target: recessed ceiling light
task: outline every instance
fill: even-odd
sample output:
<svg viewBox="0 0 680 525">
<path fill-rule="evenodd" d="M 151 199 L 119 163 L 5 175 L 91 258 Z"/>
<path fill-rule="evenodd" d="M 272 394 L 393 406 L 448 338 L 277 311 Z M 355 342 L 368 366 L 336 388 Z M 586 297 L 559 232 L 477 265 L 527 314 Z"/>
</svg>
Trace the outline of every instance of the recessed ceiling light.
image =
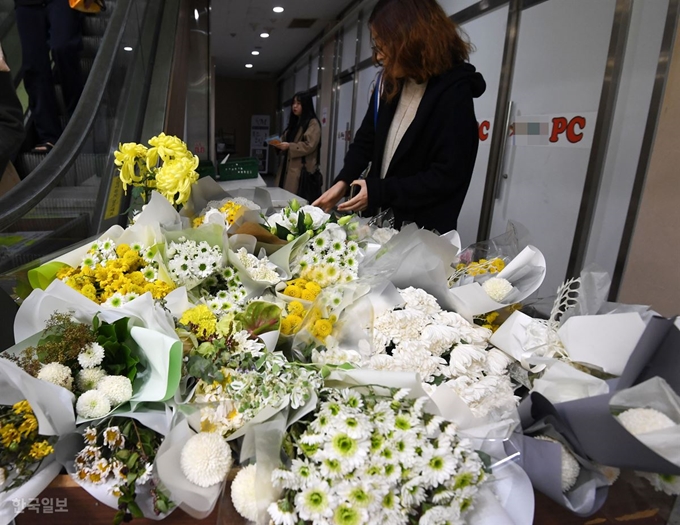
<svg viewBox="0 0 680 525">
<path fill-rule="evenodd" d="M 271 35 L 268 34 L 270 33 L 264 32 L 260 34 L 260 37 L 263 38 L 267 38 Z"/>
<path fill-rule="evenodd" d="M 247 63 L 249 64 L 245 64 L 245 67 L 251 69 L 249 68 L 253 68 L 253 64 Z"/>
<path fill-rule="evenodd" d="M 125 51 L 130 52 L 134 49 L 133 48 L 129 46 L 126 46 L 122 49 Z"/>
<path fill-rule="evenodd" d="M 279 6 L 273 8 L 273 12 L 278 13 L 282 13 L 284 10 L 284 8 Z"/>
<path fill-rule="evenodd" d="M 197 9 L 194 9 L 194 17 L 197 22 L 199 19 L 199 13 Z"/>
<path fill-rule="evenodd" d="M 260 54 L 260 52 L 256 50 L 254 50 L 250 53 L 255 56 L 256 56 Z"/>
</svg>

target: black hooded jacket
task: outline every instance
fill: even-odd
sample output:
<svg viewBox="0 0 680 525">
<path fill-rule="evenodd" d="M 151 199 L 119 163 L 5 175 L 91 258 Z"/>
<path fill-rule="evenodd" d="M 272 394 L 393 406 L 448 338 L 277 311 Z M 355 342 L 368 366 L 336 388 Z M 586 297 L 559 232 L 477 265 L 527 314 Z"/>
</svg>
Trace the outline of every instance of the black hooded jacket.
<svg viewBox="0 0 680 525">
<path fill-rule="evenodd" d="M 465 63 L 454 66 L 450 71 L 430 79 L 414 119 L 398 145 L 384 179 L 380 177 L 382 161 L 388 133 L 399 102 L 399 95 L 391 102 L 381 101 L 377 117 L 377 127 L 374 123 L 375 96 L 371 101 L 365 117 L 345 158 L 343 168 L 334 180 L 350 183 L 358 178 L 371 161 L 372 165 L 367 178 L 368 202 L 367 214 L 372 215 L 380 208 L 392 207 L 398 228 L 405 222 L 415 222 L 418 226 L 444 233 L 456 228 L 459 214 L 470 183 L 479 144 L 478 126 L 474 111 L 473 99 L 482 95 L 486 88 L 485 81 L 472 65 Z"/>
</svg>

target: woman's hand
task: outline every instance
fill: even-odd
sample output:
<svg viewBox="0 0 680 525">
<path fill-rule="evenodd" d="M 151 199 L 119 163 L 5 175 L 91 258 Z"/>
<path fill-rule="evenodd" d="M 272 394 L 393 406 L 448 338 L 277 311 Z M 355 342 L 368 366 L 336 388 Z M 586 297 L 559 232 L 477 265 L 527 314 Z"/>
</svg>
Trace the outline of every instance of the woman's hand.
<svg viewBox="0 0 680 525">
<path fill-rule="evenodd" d="M 289 149 L 290 145 L 288 142 L 281 142 L 274 145 L 277 149 L 279 149 L 283 151 L 287 151 Z"/>
<path fill-rule="evenodd" d="M 337 203 L 345 194 L 348 186 L 346 182 L 342 181 L 338 181 L 312 203 L 312 205 L 321 208 L 326 212 L 330 212 L 334 208 Z"/>
<path fill-rule="evenodd" d="M 349 211 L 356 212 L 365 210 L 368 206 L 368 194 L 366 181 L 362 179 L 352 181 L 351 186 L 357 186 L 361 189 L 354 197 L 337 207 L 339 211 Z"/>
</svg>

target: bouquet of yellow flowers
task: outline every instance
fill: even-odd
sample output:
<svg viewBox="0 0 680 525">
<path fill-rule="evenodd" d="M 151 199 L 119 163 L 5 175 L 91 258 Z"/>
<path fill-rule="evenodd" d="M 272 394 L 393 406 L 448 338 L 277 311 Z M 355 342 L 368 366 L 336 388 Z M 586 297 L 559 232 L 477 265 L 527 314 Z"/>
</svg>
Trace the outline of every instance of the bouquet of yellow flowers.
<svg viewBox="0 0 680 525">
<path fill-rule="evenodd" d="M 139 189 L 137 193 L 145 203 L 149 200 L 150 192 L 155 189 L 165 197 L 171 203 L 178 206 L 186 203 L 190 195 L 192 185 L 200 178 L 196 170 L 200 160 L 189 151 L 185 143 L 175 136 L 168 136 L 162 133 L 149 140 L 150 149 L 141 144 L 133 143 L 121 144 L 115 154 L 115 163 L 119 168 L 120 176 L 125 192 L 129 184 Z"/>
<path fill-rule="evenodd" d="M 13 489 L 23 484 L 35 473 L 43 459 L 55 452 L 52 445 L 57 436 L 51 438 L 39 435 L 38 430 L 38 422 L 28 401 L 23 400 L 12 405 L 0 405 L 0 412 L 0 463 L 0 492 L 5 492 Z"/>
</svg>

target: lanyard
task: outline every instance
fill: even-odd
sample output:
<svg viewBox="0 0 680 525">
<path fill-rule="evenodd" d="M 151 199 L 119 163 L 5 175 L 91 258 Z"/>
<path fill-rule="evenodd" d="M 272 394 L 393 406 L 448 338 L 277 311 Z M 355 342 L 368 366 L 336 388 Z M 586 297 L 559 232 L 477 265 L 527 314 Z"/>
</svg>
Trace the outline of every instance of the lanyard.
<svg viewBox="0 0 680 525">
<path fill-rule="evenodd" d="M 374 100 L 374 129 L 377 129 L 378 114 L 380 102 L 380 97 L 382 89 L 382 72 L 380 72 L 377 77 L 375 86 L 373 94 Z"/>
</svg>

